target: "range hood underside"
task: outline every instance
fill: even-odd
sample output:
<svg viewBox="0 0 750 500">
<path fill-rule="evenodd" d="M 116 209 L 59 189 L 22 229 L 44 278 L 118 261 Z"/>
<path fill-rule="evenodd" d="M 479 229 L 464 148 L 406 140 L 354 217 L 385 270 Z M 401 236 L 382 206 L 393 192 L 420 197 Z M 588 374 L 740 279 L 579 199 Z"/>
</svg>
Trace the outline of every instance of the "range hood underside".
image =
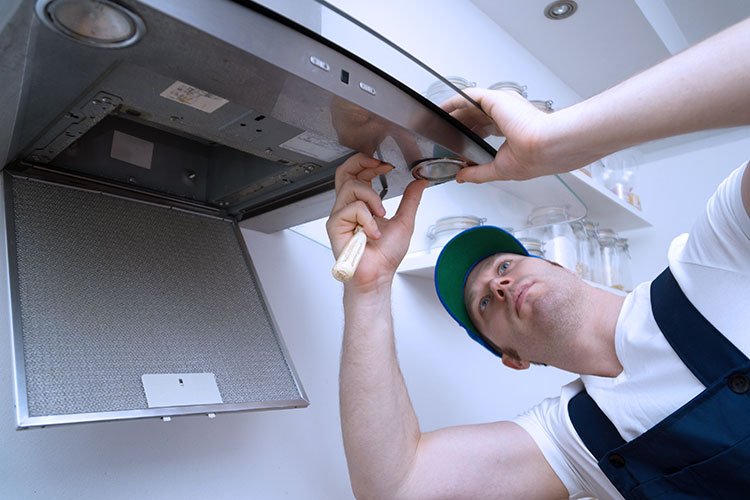
<svg viewBox="0 0 750 500">
<path fill-rule="evenodd" d="M 145 21 L 149 32 L 136 46 L 112 51 L 92 48 L 61 38 L 33 18 L 29 20 L 32 36 L 27 52 L 22 102 L 9 156 L 25 163 L 50 167 L 203 204 L 239 221 L 276 210 L 287 214 L 281 218 L 264 218 L 255 228 L 270 232 L 324 216 L 332 198 L 333 170 L 356 150 L 378 155 L 399 168 L 389 176 L 389 196 L 399 195 L 410 180 L 408 165 L 436 155 L 461 157 L 474 162 L 486 161 L 490 154 L 426 104 L 346 55 L 298 31 L 233 2 L 184 2 L 177 8 L 169 2 L 131 3 Z M 17 39 L 9 50 L 26 50 Z M 325 61 L 326 71 L 313 61 Z M 125 154 L 115 154 L 125 142 Z M 23 23 L 21 8 L 16 22 Z"/>
</svg>

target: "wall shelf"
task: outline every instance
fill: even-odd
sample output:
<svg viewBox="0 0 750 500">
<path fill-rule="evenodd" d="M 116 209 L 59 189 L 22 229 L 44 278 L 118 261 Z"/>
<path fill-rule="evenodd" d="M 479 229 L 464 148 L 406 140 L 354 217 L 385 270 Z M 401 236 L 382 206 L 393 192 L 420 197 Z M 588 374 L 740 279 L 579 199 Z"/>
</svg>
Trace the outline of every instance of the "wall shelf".
<svg viewBox="0 0 750 500">
<path fill-rule="evenodd" d="M 565 183 L 571 188 L 587 207 L 587 217 L 591 220 L 600 224 L 600 227 L 610 228 L 618 232 L 623 231 L 651 227 L 652 223 L 648 220 L 640 210 L 619 198 L 613 193 L 596 183 L 591 177 L 580 171 L 559 175 Z M 433 279 L 435 263 L 442 248 L 427 248 L 429 249 L 409 252 L 396 271 L 401 274 Z M 592 285 L 620 295 L 626 295 L 626 292 L 601 285 L 591 282 L 587 282 Z"/>
<path fill-rule="evenodd" d="M 596 183 L 594 179 L 579 170 L 559 175 L 562 179 L 579 197 L 588 208 L 587 218 L 595 222 L 599 222 L 601 227 L 607 227 L 619 232 L 628 230 L 645 228 L 653 225 L 646 217 L 643 212 L 630 204 L 619 198 L 613 193 Z"/>
<path fill-rule="evenodd" d="M 411 253 L 406 256 L 397 270 L 398 274 L 425 278 L 432 280 L 434 277 L 434 270 L 437 258 L 443 248 L 437 247 L 429 250 Z M 613 288 L 594 282 L 587 280 L 583 280 L 588 284 L 592 286 L 615 294 L 621 296 L 626 296 L 628 292 L 618 289 Z"/>
</svg>

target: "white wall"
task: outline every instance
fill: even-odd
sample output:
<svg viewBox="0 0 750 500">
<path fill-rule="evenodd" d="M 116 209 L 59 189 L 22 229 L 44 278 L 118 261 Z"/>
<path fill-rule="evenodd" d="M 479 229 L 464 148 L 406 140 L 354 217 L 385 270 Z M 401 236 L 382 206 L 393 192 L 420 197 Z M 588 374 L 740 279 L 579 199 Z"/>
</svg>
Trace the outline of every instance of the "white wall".
<svg viewBox="0 0 750 500">
<path fill-rule="evenodd" d="M 636 283 L 652 279 L 667 266 L 667 250 L 672 239 L 682 233 L 688 232 L 718 185 L 732 171 L 750 158 L 750 128 L 745 127 L 703 137 L 698 136 L 689 143 L 684 143 L 645 156 L 645 163 L 639 168 L 637 190 L 641 197 L 645 215 L 654 223 L 653 227 L 629 232 L 624 235 L 631 240 L 632 274 Z"/>
<path fill-rule="evenodd" d="M 350 497 L 337 414 L 337 365 L 341 333 L 339 286 L 330 276 L 327 251 L 318 245 L 286 232 L 269 235 L 250 233 L 248 244 L 273 310 L 311 402 L 308 409 L 236 414 L 218 414 L 214 420 L 205 416 L 175 417 L 169 423 L 156 419 L 61 426 L 15 431 L 7 307 L 7 290 L 3 286 L 1 306 L 0 365 L 0 499 L 158 499 L 191 498 L 223 499 L 252 498 L 334 499 Z"/>
<path fill-rule="evenodd" d="M 248 244 L 275 315 L 311 403 L 308 409 L 200 417 L 176 417 L 169 423 L 153 420 L 75 425 L 23 431 L 14 430 L 7 287 L 0 292 L 0 498 L 17 499 L 253 498 L 335 499 L 351 497 L 339 430 L 337 379 L 342 322 L 339 285 L 330 278 L 331 257 L 327 249 L 288 231 L 270 235 L 247 232 Z M 450 320 L 438 303 L 429 280 L 399 276 L 394 286 L 394 314 L 400 359 L 423 429 L 512 417 L 543 397 L 555 394 L 559 385 L 572 377 L 554 369 L 536 367 L 524 373 L 512 372 L 478 347 Z M 350 7 L 383 11 L 380 27 L 390 36 L 408 34 L 419 56 L 447 64 L 441 70 L 468 77 L 485 85 L 500 79 L 514 79 L 529 85 L 530 97 L 551 98 L 568 105 L 577 97 L 465 0 L 366 3 L 347 0 Z M 671 207 L 651 209 L 658 226 L 632 238 L 637 260 L 661 244 L 666 235 L 682 230 L 676 214 L 685 214 L 723 173 L 724 156 L 739 156 L 748 142 L 698 153 L 691 168 L 684 159 L 664 160 L 642 177 L 641 192 L 644 205 L 656 207 L 665 181 L 675 186 L 682 196 L 670 198 Z M 644 261 L 643 268 L 658 269 L 658 263 Z M 399 18 L 386 13 L 399 11 Z"/>
</svg>

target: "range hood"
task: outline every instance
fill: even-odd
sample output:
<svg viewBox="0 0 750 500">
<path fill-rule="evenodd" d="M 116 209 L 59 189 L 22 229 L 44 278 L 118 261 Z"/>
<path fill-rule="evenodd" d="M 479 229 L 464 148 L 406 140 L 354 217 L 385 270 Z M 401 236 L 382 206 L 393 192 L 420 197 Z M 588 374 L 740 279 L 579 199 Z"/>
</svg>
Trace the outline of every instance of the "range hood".
<svg viewBox="0 0 750 500">
<path fill-rule="evenodd" d="M 37 1 L 39 16 L 33 15 L 31 6 L 23 5 L 6 31 L 3 58 L 26 62 L 14 72 L 22 84 L 18 117 L 7 157 L 21 169 L 50 169 L 114 184 L 134 192 L 156 194 L 233 219 L 252 229 L 271 232 L 324 216 L 332 203 L 333 170 L 356 150 L 378 155 L 397 166 L 407 166 L 439 154 L 481 163 L 491 158 L 492 149 L 468 133 L 428 101 L 379 70 L 319 36 L 316 32 L 251 2 L 189 0 L 180 2 L 157 0 L 119 3 L 143 21 L 143 37 L 128 47 L 108 49 L 77 42 L 52 31 L 39 19 L 50 15 L 51 6 L 73 0 Z M 410 179 L 407 167 L 389 178 L 389 196 L 399 195 Z M 320 21 L 322 5 L 309 1 L 295 4 L 307 7 L 308 18 Z"/>
<path fill-rule="evenodd" d="M 374 154 L 402 168 L 388 178 L 388 196 L 398 196 L 411 179 L 407 166 L 435 155 L 483 163 L 493 151 L 419 95 L 317 33 L 325 7 L 313 1 L 299 3 L 295 17 L 304 17 L 304 26 L 256 3 L 224 0 L 140 1 L 43 0 L 16 3 L 0 34 L 3 67 L 0 103 L 8 120 L 0 131 L 4 207 L 3 234 L 4 273 L 10 299 L 17 424 L 19 428 L 108 420 L 303 407 L 309 403 L 265 297 L 239 227 L 271 232 L 322 217 L 331 209 L 334 169 L 356 150 Z"/>
<path fill-rule="evenodd" d="M 332 206 L 334 169 L 357 151 L 377 156 L 397 167 L 382 183 L 388 198 L 399 196 L 412 177 L 409 168 L 424 159 L 449 157 L 472 163 L 489 162 L 495 150 L 417 92 L 436 82 L 457 93 L 445 80 L 322 1 L 278 2 L 284 14 L 253 2 L 222 0 L 16 0 L 0 20 L 0 162 L 4 218 L 0 218 L 3 295 L 10 297 L 11 317 L 0 329 L 12 335 L 18 428 L 107 420 L 303 407 L 309 403 L 262 290 L 240 228 L 272 232 L 324 217 Z M 332 21 L 346 27 L 359 54 L 377 49 L 365 60 L 321 35 L 321 24 Z M 531 198 L 549 198 L 550 190 L 525 189 Z M 394 77 L 393 64 L 409 68 L 409 76 Z"/>
</svg>

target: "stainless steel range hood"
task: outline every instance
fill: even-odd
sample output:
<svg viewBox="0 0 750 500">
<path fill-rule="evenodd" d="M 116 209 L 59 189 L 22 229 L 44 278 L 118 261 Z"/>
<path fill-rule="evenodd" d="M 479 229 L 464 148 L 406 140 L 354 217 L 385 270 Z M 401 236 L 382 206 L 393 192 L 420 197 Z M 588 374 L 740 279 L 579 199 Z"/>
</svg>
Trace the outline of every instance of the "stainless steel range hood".
<svg viewBox="0 0 750 500">
<path fill-rule="evenodd" d="M 325 5 L 298 1 L 293 21 L 255 3 L 224 0 L 138 1 L 43 0 L 16 3 L 0 32 L 0 105 L 7 120 L 0 127 L 0 153 L 5 213 L 2 250 L 7 293 L 11 297 L 17 417 L 19 428 L 78 422 L 307 406 L 307 398 L 287 353 L 240 232 L 240 226 L 271 232 L 324 216 L 331 208 L 334 169 L 356 150 L 377 155 L 399 168 L 388 177 L 388 197 L 399 195 L 411 179 L 408 166 L 425 158 L 449 156 L 476 163 L 490 160 L 493 150 L 411 89 L 318 34 Z M 71 15 L 91 7 L 127 10 L 108 42 L 98 12 L 67 27 Z M 139 40 L 126 40 L 128 26 L 137 28 Z M 437 77 L 409 60 L 428 81 Z"/>
<path fill-rule="evenodd" d="M 212 0 L 11 0 L 11 9 L 0 15 L 0 191 L 6 216 L 0 219 L 0 276 L 7 276 L 1 295 L 10 297 L 12 318 L 0 326 L 12 334 L 17 423 L 20 428 L 64 423 L 308 406 L 307 398 L 287 352 L 242 237 L 240 227 L 272 232 L 326 216 L 332 204 L 334 169 L 356 151 L 378 156 L 397 168 L 387 176 L 388 198 L 399 195 L 412 178 L 408 167 L 428 158 L 456 158 L 473 164 L 490 161 L 495 150 L 418 93 L 441 78 L 322 1 L 280 2 L 286 16 L 250 1 Z M 547 198 L 561 184 L 554 178 L 541 189 L 515 184 L 502 203 L 511 210 Z M 374 65 L 320 35 L 322 25 L 332 20 L 345 27 L 358 53 L 368 52 Z M 398 75 L 398 66 L 408 68 L 408 75 Z M 93 8 L 89 17 L 74 16 Z"/>
<path fill-rule="evenodd" d="M 24 4 L 4 33 L 5 59 L 26 60 L 18 118 L 7 158 L 21 169 L 46 167 L 152 194 L 165 195 L 241 221 L 278 210 L 274 217 L 259 218 L 243 225 L 270 232 L 321 217 L 330 207 L 333 169 L 356 150 L 378 154 L 401 169 L 390 179 L 389 196 L 399 195 L 409 178 L 407 166 L 436 154 L 480 162 L 488 161 L 493 151 L 414 92 L 303 26 L 250 2 L 190 0 L 181 2 L 151 0 L 121 3 L 143 20 L 146 32 L 140 41 L 126 48 L 102 49 L 70 40 L 49 29 Z M 323 7 L 313 2 L 297 2 L 319 13 Z M 317 202 L 305 200 L 322 193 Z"/>
</svg>

